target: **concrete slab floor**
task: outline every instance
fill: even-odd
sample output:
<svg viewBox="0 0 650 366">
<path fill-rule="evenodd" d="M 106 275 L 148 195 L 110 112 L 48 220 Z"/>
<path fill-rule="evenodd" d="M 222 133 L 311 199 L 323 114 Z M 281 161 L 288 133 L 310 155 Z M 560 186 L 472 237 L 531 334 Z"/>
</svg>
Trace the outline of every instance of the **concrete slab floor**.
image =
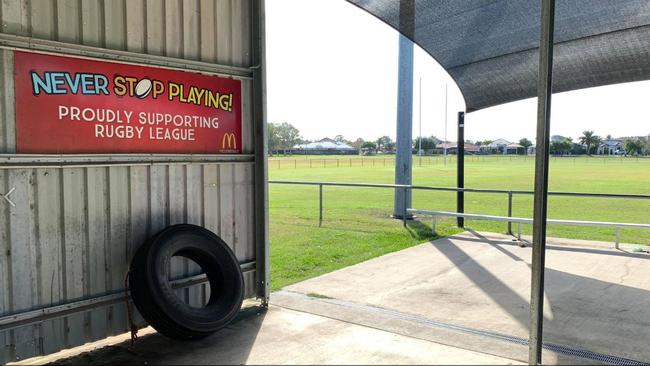
<svg viewBox="0 0 650 366">
<path fill-rule="evenodd" d="M 287 287 L 286 292 L 328 297 L 354 304 L 365 304 L 382 309 L 388 309 L 437 321 L 524 338 L 528 338 L 531 247 L 520 247 L 508 236 L 486 233 L 464 233 L 387 255 Z M 546 264 L 544 341 L 645 362 L 650 361 L 650 348 L 646 345 L 650 336 L 650 255 L 613 249 L 613 244 L 587 241 L 548 239 Z M 544 358 L 545 363 L 575 363 L 575 359 L 551 358 Z M 518 354 L 506 353 L 510 357 L 526 361 L 526 349 L 521 349 Z M 461 340 L 451 344 L 477 350 L 471 343 L 465 344 Z M 279 303 L 287 303 L 285 294 L 279 298 Z M 298 304 L 294 308 L 305 309 Z"/>
<path fill-rule="evenodd" d="M 51 363 L 60 365 L 149 364 L 521 364 L 513 360 L 431 342 L 324 317 L 271 306 L 268 310 L 239 320 L 211 337 L 195 342 L 180 342 L 172 340 L 158 334 L 150 328 L 144 329 L 133 347 L 129 347 L 128 334 L 47 356 L 32 359 L 17 363 L 23 365 Z"/>
</svg>

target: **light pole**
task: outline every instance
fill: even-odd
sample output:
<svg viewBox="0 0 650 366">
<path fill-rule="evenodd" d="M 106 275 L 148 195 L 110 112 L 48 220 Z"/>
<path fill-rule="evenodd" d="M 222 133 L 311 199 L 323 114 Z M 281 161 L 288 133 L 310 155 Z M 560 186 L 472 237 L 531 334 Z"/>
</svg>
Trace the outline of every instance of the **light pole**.
<svg viewBox="0 0 650 366">
<path fill-rule="evenodd" d="M 419 162 L 419 166 L 421 166 L 422 160 L 422 128 L 421 130 L 422 124 L 422 120 L 421 116 L 422 112 L 422 104 L 421 106 L 422 98 L 422 79 L 420 76 L 419 81 L 419 139 L 418 150 Z"/>
<path fill-rule="evenodd" d="M 445 132 L 443 148 L 444 148 L 444 164 L 446 167 L 447 163 L 447 113 L 447 86 L 448 84 L 446 82 L 445 87 L 445 112 L 444 116 Z"/>
</svg>

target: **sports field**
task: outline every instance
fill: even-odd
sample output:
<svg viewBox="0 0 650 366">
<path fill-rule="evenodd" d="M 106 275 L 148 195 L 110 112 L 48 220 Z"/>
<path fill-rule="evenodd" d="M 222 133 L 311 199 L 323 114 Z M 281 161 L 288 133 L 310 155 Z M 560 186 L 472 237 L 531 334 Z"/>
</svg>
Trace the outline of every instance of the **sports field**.
<svg viewBox="0 0 650 366">
<path fill-rule="evenodd" d="M 276 289 L 290 283 L 311 277 L 426 241 L 431 239 L 429 219 L 413 222 L 404 230 L 401 222 L 391 219 L 394 192 L 390 189 L 324 187 L 324 224 L 318 228 L 318 187 L 275 185 L 269 186 L 272 277 L 272 287 Z M 551 158 L 549 191 L 650 194 L 650 158 L 593 157 Z M 270 158 L 269 180 L 380 183 L 394 183 L 393 156 L 366 157 L 361 163 L 360 157 L 350 156 Z M 650 200 L 596 198 L 550 197 L 549 202 L 549 218 L 640 223 L 650 223 Z M 521 190 L 533 190 L 534 158 L 518 156 L 471 156 L 466 158 L 465 183 L 467 188 L 487 188 Z M 446 166 L 441 157 L 414 158 L 413 185 L 420 185 L 453 187 L 456 182 L 455 157 L 450 157 Z M 507 215 L 507 196 L 502 194 L 465 193 L 465 211 L 471 213 Z M 413 195 L 413 208 L 456 211 L 456 196 L 454 192 L 415 191 Z M 614 241 L 614 229 L 585 227 L 549 226 L 547 235 L 557 237 Z M 628 229 L 621 232 L 621 242 L 650 245 L 650 230 Z M 513 217 L 532 217 L 532 196 L 514 196 Z M 479 231 L 506 232 L 506 223 L 466 220 L 466 228 Z M 438 223 L 437 230 L 440 235 L 446 235 L 458 232 L 453 218 Z M 526 225 L 523 229 L 524 234 L 530 234 L 531 228 Z"/>
</svg>

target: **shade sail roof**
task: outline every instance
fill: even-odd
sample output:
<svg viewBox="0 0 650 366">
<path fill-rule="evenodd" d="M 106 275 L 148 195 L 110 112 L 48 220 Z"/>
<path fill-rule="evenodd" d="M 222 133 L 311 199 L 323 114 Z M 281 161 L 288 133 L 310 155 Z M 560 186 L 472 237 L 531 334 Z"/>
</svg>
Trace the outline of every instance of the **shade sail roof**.
<svg viewBox="0 0 650 366">
<path fill-rule="evenodd" d="M 538 0 L 418 0 L 414 2 L 406 0 L 348 0 L 390 25 L 415 42 L 439 62 L 456 82 L 464 97 L 468 112 L 535 96 L 538 68 L 539 27 L 541 6 Z M 650 0 L 556 0 L 555 17 L 555 44 L 553 92 L 559 92 L 604 85 L 650 79 Z"/>
</svg>

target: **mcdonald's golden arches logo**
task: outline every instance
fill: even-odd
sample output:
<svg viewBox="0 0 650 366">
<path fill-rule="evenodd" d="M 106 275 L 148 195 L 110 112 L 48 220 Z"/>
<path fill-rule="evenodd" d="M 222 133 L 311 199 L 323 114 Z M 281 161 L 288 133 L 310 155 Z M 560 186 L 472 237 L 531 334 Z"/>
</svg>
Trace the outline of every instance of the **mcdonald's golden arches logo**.
<svg viewBox="0 0 650 366">
<path fill-rule="evenodd" d="M 222 140 L 222 149 L 237 149 L 237 144 L 236 140 L 235 135 L 234 133 L 225 133 Z"/>
</svg>

